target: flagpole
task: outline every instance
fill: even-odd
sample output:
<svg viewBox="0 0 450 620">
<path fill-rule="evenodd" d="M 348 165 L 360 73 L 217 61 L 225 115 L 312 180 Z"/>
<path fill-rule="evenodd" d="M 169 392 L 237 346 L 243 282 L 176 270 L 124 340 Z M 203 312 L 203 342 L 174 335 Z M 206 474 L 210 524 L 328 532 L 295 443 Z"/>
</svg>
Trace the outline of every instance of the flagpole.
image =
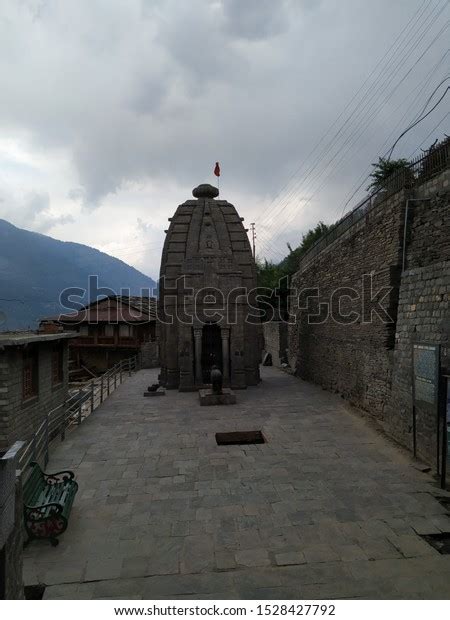
<svg viewBox="0 0 450 620">
<path fill-rule="evenodd" d="M 217 178 L 217 188 L 220 194 L 220 167 L 219 162 L 216 162 L 214 169 L 214 174 Z"/>
</svg>

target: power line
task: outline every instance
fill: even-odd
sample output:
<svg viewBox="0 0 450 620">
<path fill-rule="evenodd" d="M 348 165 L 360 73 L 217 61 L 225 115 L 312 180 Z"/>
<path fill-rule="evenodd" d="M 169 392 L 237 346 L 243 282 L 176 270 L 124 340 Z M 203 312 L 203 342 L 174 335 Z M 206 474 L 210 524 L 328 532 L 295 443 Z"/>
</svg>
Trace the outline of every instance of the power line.
<svg viewBox="0 0 450 620">
<path fill-rule="evenodd" d="M 281 194 L 291 181 L 300 171 L 308 160 L 315 152 L 333 128 L 344 115 L 354 101 L 377 70 L 384 60 L 394 48 L 397 43 L 402 36 L 408 29 L 413 21 L 420 19 L 430 4 L 431 0 L 425 1 L 422 4 L 417 10 L 395 40 L 388 50 L 378 62 L 367 78 L 351 98 L 342 111 L 325 133 L 313 148 L 311 152 L 303 159 L 299 167 L 293 172 L 288 180 L 285 184 L 279 191 L 262 213 L 260 218 L 264 218 L 266 213 L 270 207 Z M 424 11 L 422 10 L 425 4 L 426 4 Z"/>
<path fill-rule="evenodd" d="M 410 158 L 425 144 L 430 137 L 436 130 L 445 120 L 449 115 L 450 117 L 450 112 L 448 112 L 445 115 L 437 124 L 431 131 L 417 148 L 413 151 L 409 157 Z"/>
<path fill-rule="evenodd" d="M 450 50 L 447 50 L 436 64 L 431 73 L 426 78 L 413 101 L 412 101 L 403 115 L 382 145 L 378 150 L 377 156 L 383 153 L 392 136 L 413 107 L 420 95 L 431 80 L 435 72 L 448 54 Z M 370 177 L 370 172 L 371 168 L 369 165 L 364 171 L 357 180 L 357 187 L 352 188 L 350 196 L 343 201 L 337 211 L 340 212 L 340 217 L 343 217 L 346 208 Z M 397 110 L 403 107 L 403 100 L 398 107 Z M 417 86 L 412 91 L 417 90 Z M 416 116 L 413 118 L 417 118 L 417 114 Z"/>
<path fill-rule="evenodd" d="M 389 152 L 390 153 L 387 158 L 388 162 L 396 145 L 403 136 L 426 118 L 433 112 L 444 98 L 450 89 L 449 85 L 437 102 L 425 115 L 421 117 L 412 124 L 400 134 L 400 135 L 394 143 Z"/>
<path fill-rule="evenodd" d="M 432 10 L 425 20 L 425 24 L 421 23 L 417 27 L 417 23 L 412 26 L 412 39 L 400 41 L 397 46 L 393 45 L 389 51 L 395 48 L 394 53 L 385 66 L 381 68 L 378 76 L 373 83 L 369 86 L 359 102 L 322 151 L 322 154 L 310 165 L 309 170 L 303 180 L 303 184 L 317 166 L 318 166 L 335 143 L 338 138 L 352 118 L 356 113 L 356 119 L 360 118 L 369 103 L 378 97 L 377 91 L 375 89 L 375 95 L 369 92 L 377 87 L 380 90 L 386 87 L 406 61 L 412 48 L 423 35 L 426 30 L 430 28 L 434 21 L 438 18 L 444 7 L 443 6 L 437 15 L 433 15 L 435 9 Z M 298 189 L 294 186 L 286 198 L 284 206 L 282 206 L 281 211 L 285 209 L 289 201 L 290 196 Z M 407 51 L 398 61 L 395 58 L 395 54 L 399 54 L 400 49 L 402 54 Z M 416 22 L 424 16 L 415 14 Z M 358 111 L 361 106 L 369 96 L 368 103 L 365 103 L 362 108 Z M 398 41 L 406 29 L 404 29 L 396 41 Z M 327 165 L 338 155 L 339 149 L 330 162 Z M 269 218 L 269 220 L 275 217 L 273 213 Z M 386 71 L 389 69 L 390 73 L 386 76 Z M 379 87 L 377 84 L 384 79 Z M 431 24 L 427 23 L 431 18 L 432 20 Z M 364 84 L 368 82 L 367 78 Z M 363 89 L 361 87 L 358 93 Z M 409 37 L 411 33 L 407 33 Z M 389 54 L 385 54 L 384 58 Z M 394 64 L 393 69 L 390 68 Z M 376 71 L 374 70 L 371 75 Z M 428 4 L 425 10 L 428 8 Z M 380 65 L 380 61 L 377 66 Z M 344 114 L 341 114 L 339 118 Z"/>
<path fill-rule="evenodd" d="M 349 146 L 346 151 L 347 152 L 349 151 L 355 140 L 354 141 L 355 133 L 357 139 L 361 134 L 361 130 L 358 136 L 358 128 L 362 126 L 362 119 L 361 117 L 358 127 L 354 129 L 350 135 L 346 139 L 343 144 L 341 148 L 337 150 L 330 160 L 329 160 L 324 169 L 318 172 L 313 179 L 313 180 L 321 177 L 330 165 L 336 158 L 346 145 L 349 144 Z M 413 67 L 417 65 L 418 62 L 430 48 L 437 38 L 439 36 L 442 34 L 447 26 L 441 30 L 435 38 L 427 48 L 416 61 L 414 64 L 393 89 L 386 98 L 370 116 L 369 121 L 372 121 L 381 108 L 383 104 L 387 102 L 394 92 L 398 89 L 399 85 L 403 82 L 405 78 L 411 71 Z M 399 68 L 403 66 L 404 62 L 402 62 L 390 79 L 383 84 L 383 86 L 391 82 L 393 77 L 397 73 Z M 368 121 L 365 121 L 363 128 L 364 129 L 367 127 Z M 439 15 L 439 14 L 435 16 L 434 21 L 435 21 Z M 369 109 L 369 110 L 373 108 L 373 103 Z M 328 176 L 328 177 L 332 174 L 332 170 Z M 337 162 L 342 161 L 343 157 Z M 307 201 L 309 202 L 312 197 Z M 334 170 L 336 167 L 334 165 Z M 318 192 L 316 190 L 315 194 Z M 311 184 L 311 180 L 309 183 Z"/>
<path fill-rule="evenodd" d="M 381 108 L 389 99 L 415 67 L 425 55 L 435 42 L 443 33 L 448 26 L 447 24 L 440 30 L 431 42 L 409 69 L 380 105 L 371 114 L 370 120 L 372 120 Z M 358 133 L 358 129 L 354 129 L 352 133 L 347 138 L 341 147 L 327 163 L 325 169 L 318 173 L 317 178 L 321 176 L 344 148 L 354 137 Z M 383 86 L 388 85 L 400 68 L 404 65 L 409 54 L 409 49 L 403 58 L 397 64 L 397 66 L 388 78 L 384 80 Z M 432 17 L 432 21 L 426 25 L 425 29 L 429 29 L 439 16 L 445 7 L 443 5 L 438 12 Z M 425 30 L 414 34 L 417 39 L 417 35 L 422 38 Z M 416 45 L 416 41 L 413 40 L 408 46 L 410 48 Z M 322 183 L 320 187 L 314 192 L 313 197 L 320 190 L 324 183 Z M 334 171 L 332 169 L 327 176 L 328 179 Z M 285 204 L 282 210 L 286 208 L 287 204 Z M 373 108 L 373 102 L 369 109 Z M 312 197 L 305 203 L 309 203 Z M 432 15 L 432 14 L 428 18 L 428 22 Z M 339 164 L 343 157 L 337 163 Z M 282 233 L 280 230 L 278 236 Z M 360 112 L 358 116 L 362 116 Z M 361 135 L 361 131 L 357 136 Z M 316 164 L 320 163 L 320 159 Z M 373 100 L 373 96 L 370 98 Z M 359 124 L 361 126 L 361 120 Z M 305 204 L 302 205 L 304 208 Z"/>
<path fill-rule="evenodd" d="M 450 50 L 447 50 L 424 81 L 418 92 L 402 116 L 398 121 L 381 147 L 378 148 L 377 156 L 380 156 L 384 151 L 393 135 L 401 124 L 406 118 L 414 106 L 416 102 L 431 80 L 434 74 L 449 52 Z M 360 176 L 350 192 L 352 192 L 349 198 L 344 199 L 341 205 L 336 212 L 341 212 L 341 217 L 349 203 L 361 188 L 369 177 L 369 173 L 371 168 L 369 165 Z M 403 100 L 396 110 L 397 110 L 403 107 Z M 412 94 L 418 87 L 416 86 L 408 97 L 410 97 Z M 354 187 L 358 184 L 356 188 Z"/>
</svg>

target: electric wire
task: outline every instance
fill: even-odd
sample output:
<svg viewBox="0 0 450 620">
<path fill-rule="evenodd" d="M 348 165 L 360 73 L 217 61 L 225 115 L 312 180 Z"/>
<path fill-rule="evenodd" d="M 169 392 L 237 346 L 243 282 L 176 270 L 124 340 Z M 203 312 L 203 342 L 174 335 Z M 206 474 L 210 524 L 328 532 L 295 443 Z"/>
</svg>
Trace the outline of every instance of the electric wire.
<svg viewBox="0 0 450 620">
<path fill-rule="evenodd" d="M 371 118 L 373 119 L 374 115 L 376 115 L 380 109 L 404 81 L 438 39 L 445 31 L 448 26 L 448 24 L 437 33 L 431 42 L 415 61 L 401 79 L 391 91 L 378 108 L 372 113 Z M 384 83 L 385 86 L 389 85 L 392 81 L 393 77 L 397 74 L 400 68 L 402 68 L 406 61 L 406 58 L 409 54 L 409 50 L 412 46 L 416 47 L 416 40 L 412 40 L 407 49 L 407 53 L 403 57 L 389 77 Z M 347 138 L 340 150 L 338 150 L 327 164 L 324 170 L 318 173 L 315 178 L 318 178 L 329 167 L 333 160 L 335 160 L 339 153 L 350 140 L 356 136 L 358 138 L 360 134 L 358 136 L 358 126 Z M 445 6 L 442 6 L 438 12 L 432 18 L 431 23 L 427 23 L 426 30 L 429 29 L 440 15 Z M 424 29 L 415 33 L 415 37 L 419 36 L 423 41 Z M 331 170 L 327 177 L 328 178 L 334 172 Z M 306 204 L 309 203 L 312 197 L 306 201 Z M 280 230 L 278 232 L 277 238 L 280 234 Z M 344 158 L 342 156 L 339 162 Z M 323 186 L 323 182 L 319 189 Z M 305 203 L 301 206 L 305 207 Z M 316 194 L 318 190 L 313 193 Z M 263 243 L 264 245 L 264 238 Z"/>
</svg>

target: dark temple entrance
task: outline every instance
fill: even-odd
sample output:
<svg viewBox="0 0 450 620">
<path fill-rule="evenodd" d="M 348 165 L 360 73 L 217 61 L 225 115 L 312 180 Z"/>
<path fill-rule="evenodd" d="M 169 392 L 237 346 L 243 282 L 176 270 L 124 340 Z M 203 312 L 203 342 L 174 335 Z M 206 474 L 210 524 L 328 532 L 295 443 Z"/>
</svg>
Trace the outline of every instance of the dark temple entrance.
<svg viewBox="0 0 450 620">
<path fill-rule="evenodd" d="M 222 370 L 222 343 L 220 327 L 216 324 L 208 324 L 203 327 L 202 340 L 202 367 L 203 383 L 210 383 L 210 374 L 211 366 L 215 364 L 217 366 Z"/>
</svg>

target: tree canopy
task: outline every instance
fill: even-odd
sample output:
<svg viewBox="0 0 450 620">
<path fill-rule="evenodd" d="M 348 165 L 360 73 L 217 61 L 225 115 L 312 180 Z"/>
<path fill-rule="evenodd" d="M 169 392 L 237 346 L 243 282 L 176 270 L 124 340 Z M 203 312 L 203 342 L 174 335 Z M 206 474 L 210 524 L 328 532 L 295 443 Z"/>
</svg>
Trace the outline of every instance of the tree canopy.
<svg viewBox="0 0 450 620">
<path fill-rule="evenodd" d="M 370 175 L 371 182 L 367 188 L 367 191 L 375 192 L 381 190 L 389 178 L 395 173 L 400 170 L 409 169 L 409 163 L 407 159 L 390 160 L 380 157 L 379 158 L 378 162 L 372 164 L 374 169 Z"/>
<path fill-rule="evenodd" d="M 287 245 L 289 251 L 285 258 L 278 263 L 266 260 L 257 260 L 257 277 L 258 287 L 270 289 L 273 293 L 265 299 L 275 307 L 280 301 L 280 312 L 286 311 L 287 305 L 287 297 L 289 293 L 290 280 L 292 276 L 298 269 L 299 263 L 301 258 L 312 245 L 324 234 L 331 228 L 329 226 L 320 221 L 315 227 L 302 236 L 301 242 L 294 250 L 290 244 Z M 279 298 L 278 300 L 274 291 L 278 291 Z"/>
</svg>

